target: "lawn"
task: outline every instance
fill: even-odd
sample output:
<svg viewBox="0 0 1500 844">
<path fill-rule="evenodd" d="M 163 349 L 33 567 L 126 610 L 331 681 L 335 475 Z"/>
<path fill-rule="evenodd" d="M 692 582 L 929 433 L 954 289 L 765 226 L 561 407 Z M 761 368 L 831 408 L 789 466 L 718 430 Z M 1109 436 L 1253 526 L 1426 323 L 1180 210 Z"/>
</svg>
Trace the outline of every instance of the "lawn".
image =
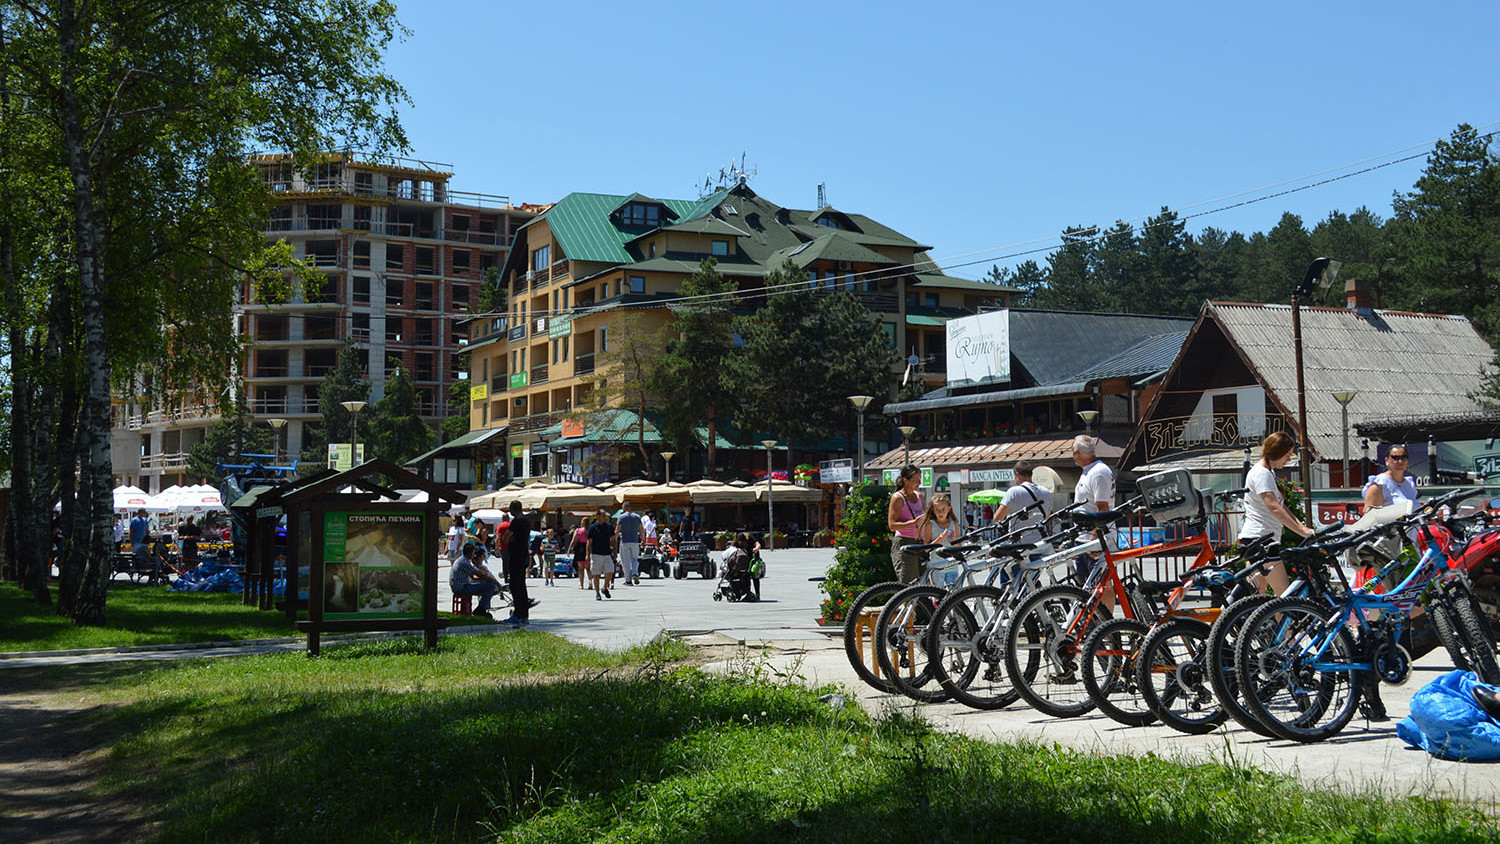
<svg viewBox="0 0 1500 844">
<path fill-rule="evenodd" d="M 669 643 L 617 655 L 592 651 L 545 633 L 526 631 L 497 636 L 445 638 L 434 653 L 406 639 L 330 647 L 320 659 L 290 654 L 133 666 L 78 666 L 25 674 L 27 687 L 66 688 L 69 700 L 101 705 L 74 716 L 70 725 L 105 742 L 103 799 L 132 801 L 158 817 L 159 841 L 370 842 L 887 842 L 1059 842 L 1320 841 L 1459 842 L 1496 840 L 1497 830 L 1480 812 L 1453 802 L 1309 791 L 1293 779 L 1236 766 L 1179 764 L 1155 757 L 1101 758 L 1038 745 L 995 744 L 933 732 L 922 722 L 894 713 L 874 719 L 855 706 L 773 676 L 752 656 L 731 676 L 708 675 L 679 663 L 683 648 Z"/>
<path fill-rule="evenodd" d="M 115 581 L 110 584 L 106 607 L 106 625 L 102 627 L 81 627 L 56 614 L 56 607 L 40 607 L 13 583 L 0 583 L 0 652 L 41 651 L 243 640 L 297 636 L 281 611 L 263 611 L 242 605 L 239 593 L 173 592 L 164 587 Z M 452 624 L 472 623 L 468 617 L 449 619 Z"/>
</svg>

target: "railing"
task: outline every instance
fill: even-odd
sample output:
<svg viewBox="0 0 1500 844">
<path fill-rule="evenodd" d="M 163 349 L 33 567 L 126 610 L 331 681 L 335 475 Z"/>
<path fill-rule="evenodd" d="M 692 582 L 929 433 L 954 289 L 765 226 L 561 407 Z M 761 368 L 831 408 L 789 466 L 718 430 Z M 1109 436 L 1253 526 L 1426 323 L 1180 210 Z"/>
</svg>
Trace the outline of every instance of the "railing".
<svg viewBox="0 0 1500 844">
<path fill-rule="evenodd" d="M 855 298 L 871 311 L 880 312 L 895 312 L 899 310 L 899 300 L 896 293 L 890 292 L 853 291 Z"/>
<path fill-rule="evenodd" d="M 361 328 L 351 328 L 350 333 L 350 337 L 356 340 L 368 341 L 371 335 L 371 330 L 367 327 Z"/>
<path fill-rule="evenodd" d="M 188 460 L 188 454 L 180 452 L 143 455 L 141 459 L 141 468 L 146 471 L 157 470 L 172 470 L 186 467 Z"/>
<path fill-rule="evenodd" d="M 594 353 L 576 355 L 574 359 L 574 375 L 583 375 L 593 373 L 595 369 L 595 357 Z"/>
<path fill-rule="evenodd" d="M 494 394 L 503 392 L 508 389 L 508 374 L 495 375 L 491 380 L 490 393 Z"/>
<path fill-rule="evenodd" d="M 283 378 L 288 377 L 289 370 L 287 366 L 256 366 L 253 377 L 258 378 Z"/>
<path fill-rule="evenodd" d="M 530 377 L 530 384 L 537 384 L 546 383 L 549 379 L 548 365 L 540 365 L 532 367 Z"/>
<path fill-rule="evenodd" d="M 338 268 L 340 265 L 340 259 L 338 255 L 332 255 L 309 253 L 304 256 L 303 260 L 310 266 L 318 268 Z"/>
<path fill-rule="evenodd" d="M 556 280 L 566 278 L 570 275 L 567 258 L 553 262 L 550 268 L 551 279 Z"/>
<path fill-rule="evenodd" d="M 252 399 L 247 404 L 248 409 L 253 413 L 258 415 L 273 414 L 319 414 L 318 402 L 316 398 L 305 397 L 299 400 L 283 397 Z"/>
<path fill-rule="evenodd" d="M 498 241 L 498 232 L 487 232 L 471 229 L 445 229 L 441 232 L 443 240 L 451 242 L 484 245 L 496 245 Z"/>
<path fill-rule="evenodd" d="M 528 416 L 515 417 L 511 418 L 509 425 L 511 432 L 522 433 L 545 429 L 557 423 L 562 416 L 558 414 L 547 413 Z"/>
</svg>

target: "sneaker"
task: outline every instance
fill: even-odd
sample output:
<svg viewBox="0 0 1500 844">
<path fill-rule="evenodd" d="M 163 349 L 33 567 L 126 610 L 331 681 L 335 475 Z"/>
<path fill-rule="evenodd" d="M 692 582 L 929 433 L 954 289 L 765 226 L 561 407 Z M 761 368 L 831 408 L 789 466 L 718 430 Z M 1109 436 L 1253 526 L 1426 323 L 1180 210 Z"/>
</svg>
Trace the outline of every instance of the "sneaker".
<svg viewBox="0 0 1500 844">
<path fill-rule="evenodd" d="M 537 606 L 541 603 L 540 599 L 534 598 L 528 598 L 528 609 L 533 608 Z"/>
<path fill-rule="evenodd" d="M 488 620 L 493 620 L 493 616 L 489 611 L 481 610 L 475 610 L 470 614 L 474 617 L 482 618 Z"/>
<path fill-rule="evenodd" d="M 606 588 L 602 590 L 603 598 L 612 598 L 611 593 L 610 595 L 610 590 Z"/>
<path fill-rule="evenodd" d="M 1365 699 L 1360 702 L 1360 710 L 1367 720 L 1374 722 L 1384 722 L 1390 720 L 1389 716 L 1382 701 Z"/>
<path fill-rule="evenodd" d="M 633 578 L 633 585 L 639 586 L 640 584 L 640 580 L 638 576 Z"/>
<path fill-rule="evenodd" d="M 596 601 L 602 601 L 603 599 L 602 595 L 601 594 L 596 592 Z"/>
<path fill-rule="evenodd" d="M 519 618 L 513 614 L 507 618 L 504 623 L 513 626 L 529 626 L 529 618 Z"/>
</svg>

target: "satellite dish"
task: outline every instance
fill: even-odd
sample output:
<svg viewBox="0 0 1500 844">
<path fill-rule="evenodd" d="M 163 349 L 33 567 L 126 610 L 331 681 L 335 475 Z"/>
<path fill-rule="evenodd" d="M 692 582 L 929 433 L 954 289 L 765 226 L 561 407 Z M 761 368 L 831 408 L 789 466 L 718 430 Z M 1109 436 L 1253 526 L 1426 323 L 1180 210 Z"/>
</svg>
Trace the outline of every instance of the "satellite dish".
<svg viewBox="0 0 1500 844">
<path fill-rule="evenodd" d="M 1045 466 L 1036 466 L 1033 471 L 1032 481 L 1055 495 L 1064 487 L 1063 480 L 1052 468 Z"/>
</svg>

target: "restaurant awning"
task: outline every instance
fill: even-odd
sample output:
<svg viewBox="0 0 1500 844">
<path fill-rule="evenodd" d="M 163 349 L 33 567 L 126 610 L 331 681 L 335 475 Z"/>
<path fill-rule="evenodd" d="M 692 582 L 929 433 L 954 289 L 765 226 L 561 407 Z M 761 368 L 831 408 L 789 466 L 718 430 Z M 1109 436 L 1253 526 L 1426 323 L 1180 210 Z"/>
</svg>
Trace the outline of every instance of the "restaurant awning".
<svg viewBox="0 0 1500 844">
<path fill-rule="evenodd" d="M 992 443 L 976 443 L 960 445 L 915 447 L 910 450 L 910 463 L 919 467 L 941 469 L 981 468 L 990 467 L 1000 468 L 1013 466 L 1023 460 L 1040 465 L 1055 464 L 1071 465 L 1073 436 Z M 867 470 L 878 471 L 889 468 L 900 468 L 906 461 L 905 449 L 896 448 L 866 463 Z M 1107 462 L 1116 461 L 1124 452 L 1121 448 L 1100 440 L 1096 447 L 1096 455 Z"/>
</svg>

